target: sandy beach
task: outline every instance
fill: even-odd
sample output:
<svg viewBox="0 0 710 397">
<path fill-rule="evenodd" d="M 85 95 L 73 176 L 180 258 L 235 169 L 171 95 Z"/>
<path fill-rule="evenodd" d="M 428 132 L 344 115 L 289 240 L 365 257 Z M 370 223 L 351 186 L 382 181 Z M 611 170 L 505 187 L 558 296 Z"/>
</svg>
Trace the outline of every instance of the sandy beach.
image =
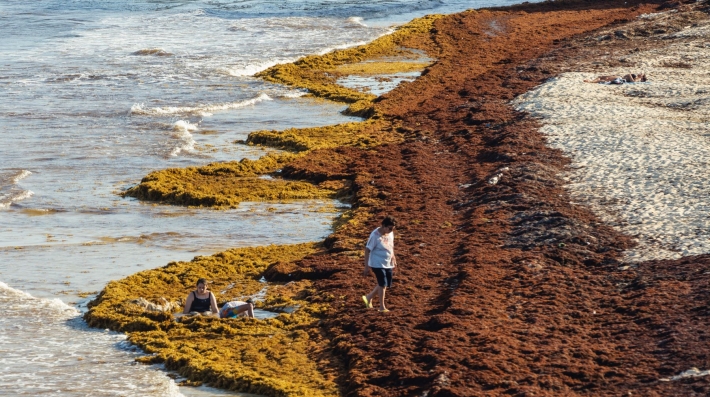
<svg viewBox="0 0 710 397">
<path fill-rule="evenodd" d="M 703 177 L 709 160 L 708 134 L 710 78 L 710 46 L 707 41 L 710 26 L 707 21 L 698 21 L 680 31 L 660 35 L 656 46 L 624 56 L 624 67 L 619 66 L 565 73 L 516 99 L 516 108 L 540 119 L 550 146 L 561 150 L 573 160 L 566 178 L 573 200 L 589 206 L 604 222 L 637 239 L 638 245 L 625 253 L 625 260 L 632 262 L 662 259 L 673 259 L 710 252 L 710 231 L 708 219 L 708 187 Z M 624 75 L 635 71 L 648 74 L 649 81 L 619 85 L 585 84 L 584 79 L 592 80 L 599 75 Z M 673 23 L 676 12 L 667 11 L 639 17 L 637 25 L 647 21 Z"/>
<path fill-rule="evenodd" d="M 336 95 L 369 120 L 358 126 L 347 126 L 350 137 L 330 146 L 325 135 L 346 129 L 272 132 L 268 142 L 304 142 L 297 156 L 264 168 L 271 175 L 316 185 L 321 193 L 337 188 L 353 205 L 322 245 L 237 250 L 170 265 L 114 282 L 101 294 L 85 317 L 91 325 L 130 332 L 130 341 L 155 354 L 144 362 L 160 363 L 195 382 L 264 395 L 430 396 L 695 396 L 710 394 L 710 351 L 708 347 L 710 275 L 707 166 L 709 159 L 708 123 L 710 115 L 710 8 L 707 2 L 557 1 L 441 16 L 408 26 L 394 44 L 426 53 L 434 62 L 418 77 L 375 99 L 338 91 Z M 255 280 L 262 276 L 275 286 L 265 299 L 265 308 L 297 304 L 300 310 L 264 321 L 201 319 L 177 325 L 168 314 L 144 313 L 125 304 L 137 284 L 149 299 L 182 297 L 196 277 L 196 269 L 213 278 L 216 292 L 228 285 L 246 294 L 261 287 Z M 389 314 L 363 308 L 361 298 L 373 281 L 362 276 L 362 243 L 386 214 L 397 217 L 396 248 L 399 265 L 388 296 Z M 263 75 L 305 88 L 315 80 L 324 94 L 339 76 L 327 58 L 309 58 Z M 257 173 L 257 163 L 193 170 L 205 187 Z M 610 85 L 583 82 L 599 75 L 647 74 L 648 82 Z M 239 350 L 220 357 L 219 346 L 226 337 L 239 342 Z M 171 188 L 149 185 L 151 199 L 169 199 Z M 382 40 L 358 53 L 381 55 Z M 196 194 L 185 188 L 180 199 Z"/>
</svg>

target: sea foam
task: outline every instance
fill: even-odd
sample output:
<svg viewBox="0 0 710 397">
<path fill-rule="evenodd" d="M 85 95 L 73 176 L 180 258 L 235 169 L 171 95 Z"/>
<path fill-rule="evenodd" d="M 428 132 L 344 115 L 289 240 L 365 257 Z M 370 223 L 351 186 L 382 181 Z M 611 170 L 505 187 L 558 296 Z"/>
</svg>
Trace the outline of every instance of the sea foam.
<svg viewBox="0 0 710 397">
<path fill-rule="evenodd" d="M 21 180 L 27 177 L 33 173 L 27 170 L 19 170 L 19 171 L 4 173 L 0 174 L 0 189 L 8 186 L 17 184 Z"/>
<path fill-rule="evenodd" d="M 20 191 L 15 191 L 5 194 L 0 193 L 0 209 L 7 208 L 14 203 L 24 200 L 33 196 L 34 192 L 27 190 L 22 190 Z"/>
<path fill-rule="evenodd" d="M 333 51 L 338 50 L 364 45 L 368 43 L 369 42 L 363 41 L 356 41 L 358 42 L 353 42 L 345 43 L 343 44 L 330 47 L 327 47 L 316 53 L 319 55 L 324 55 Z"/>
<path fill-rule="evenodd" d="M 33 173 L 27 170 L 22 170 L 20 171 L 12 177 L 12 181 L 16 184 L 17 183 L 21 180 L 27 177 Z"/>
<path fill-rule="evenodd" d="M 45 317 L 48 314 L 61 317 L 74 317 L 80 314 L 79 310 L 66 304 L 58 298 L 50 299 L 38 298 L 24 291 L 10 287 L 5 283 L 0 281 L 0 301 L 8 301 L 3 305 L 8 306 L 19 305 L 23 307 L 23 311 L 31 313 L 33 312 L 42 313 Z"/>
<path fill-rule="evenodd" d="M 251 64 L 242 67 L 232 68 L 224 68 L 220 70 L 228 75 L 235 77 L 239 77 L 252 76 L 262 71 L 274 66 L 278 64 L 295 62 L 299 58 L 293 58 L 289 59 L 270 60 L 270 61 Z"/>
<path fill-rule="evenodd" d="M 183 396 L 175 382 L 155 367 L 130 365 L 139 352 L 125 344 L 126 336 L 119 333 L 91 330 L 81 318 L 81 311 L 57 299 L 39 298 L 0 282 L 0 303 L 3 309 L 0 319 L 0 350 L 3 354 L 0 358 L 0 390 L 13 390 L 13 395 L 30 396 L 49 394 L 107 396 L 121 395 L 135 397 L 142 396 Z"/>
<path fill-rule="evenodd" d="M 361 17 L 349 17 L 347 20 L 347 22 L 354 25 L 358 25 L 363 27 L 367 27 L 367 25 L 363 22 L 363 18 Z"/>
<path fill-rule="evenodd" d="M 316 53 L 319 55 L 324 55 L 331 52 L 336 50 L 340 50 L 364 45 L 370 42 L 368 41 L 358 41 L 354 42 L 350 42 L 330 47 L 327 47 Z M 394 33 L 395 29 L 392 28 L 385 31 L 381 34 L 374 38 L 372 40 Z"/>
<path fill-rule="evenodd" d="M 180 140 L 180 145 L 175 148 L 171 151 L 170 156 L 177 156 L 180 152 L 185 151 L 190 151 L 194 150 L 195 141 L 191 132 L 194 132 L 198 130 L 198 127 L 194 124 L 192 124 L 188 121 L 180 120 L 174 123 L 172 131 L 172 136 Z"/>
<path fill-rule="evenodd" d="M 130 114 L 135 115 L 160 116 L 180 114 L 195 115 L 206 117 L 211 116 L 213 112 L 236 109 L 256 104 L 262 101 L 271 100 L 273 99 L 266 94 L 262 93 L 256 97 L 238 102 L 234 102 L 219 104 L 212 104 L 197 106 L 171 107 L 147 107 L 143 104 L 135 104 L 131 107 Z"/>
<path fill-rule="evenodd" d="M 281 93 L 281 97 L 286 98 L 298 98 L 308 94 L 308 92 L 304 90 L 291 90 L 282 94 Z"/>
</svg>

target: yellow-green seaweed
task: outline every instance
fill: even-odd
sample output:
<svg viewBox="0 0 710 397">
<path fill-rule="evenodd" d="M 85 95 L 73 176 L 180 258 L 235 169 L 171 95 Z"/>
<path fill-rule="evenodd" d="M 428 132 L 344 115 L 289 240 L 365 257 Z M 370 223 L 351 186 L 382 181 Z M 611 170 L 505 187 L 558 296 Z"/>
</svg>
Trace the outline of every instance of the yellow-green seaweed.
<svg viewBox="0 0 710 397">
<path fill-rule="evenodd" d="M 282 154 L 280 155 L 267 155 L 255 161 L 246 159 L 238 162 L 216 163 L 200 167 L 172 168 L 153 172 L 143 178 L 140 184 L 127 190 L 124 195 L 146 200 L 191 206 L 236 207 L 239 203 L 247 201 L 282 201 L 287 200 L 335 197 L 336 191 L 320 188 L 308 182 L 261 178 L 257 175 L 275 171 L 297 156 L 293 154 Z"/>
<path fill-rule="evenodd" d="M 237 207 L 240 203 L 250 201 L 284 201 L 300 199 L 325 198 L 334 198 L 337 192 L 320 188 L 308 182 L 278 180 L 278 179 L 206 177 L 190 170 L 179 170 L 184 172 L 176 173 L 171 170 L 163 170 L 150 174 L 151 179 L 145 180 L 125 194 L 145 200 L 156 201 L 189 206 L 197 206 L 231 208 Z"/>
<path fill-rule="evenodd" d="M 272 173 L 312 150 L 349 146 L 367 148 L 387 143 L 401 142 L 402 136 L 391 123 L 383 120 L 368 120 L 361 122 L 345 123 L 331 126 L 291 129 L 280 131 L 256 131 L 249 134 L 246 143 L 288 150 L 296 153 L 268 154 L 257 160 L 244 159 L 238 162 L 214 163 L 199 167 L 171 168 L 152 172 L 142 179 L 141 183 L 127 190 L 123 195 L 150 201 L 164 202 L 178 205 L 232 208 L 246 201 L 281 201 L 303 199 L 343 197 L 348 184 L 343 182 L 325 181 L 316 186 L 309 182 L 285 180 L 276 178 L 259 178 L 260 175 Z"/>
<path fill-rule="evenodd" d="M 381 57 L 398 55 L 404 57 L 412 52 L 401 46 L 404 40 L 414 35 L 426 33 L 430 31 L 434 22 L 442 17 L 442 15 L 429 15 L 424 17 L 415 19 L 408 23 L 398 28 L 391 34 L 383 36 L 367 44 L 351 48 L 336 51 L 323 55 L 306 56 L 293 63 L 276 65 L 257 74 L 256 77 L 260 77 L 266 80 L 291 85 L 298 85 L 293 82 L 300 79 L 290 73 L 280 73 L 285 70 L 291 69 L 291 65 L 301 71 L 314 70 L 320 71 L 329 70 L 336 70 L 338 66 L 346 64 L 354 64 Z"/>
<path fill-rule="evenodd" d="M 263 130 L 250 133 L 246 141 L 246 143 L 266 146 L 299 152 L 313 150 L 349 146 L 366 148 L 379 145 L 388 142 L 397 142 L 401 140 L 400 135 L 395 133 L 381 133 L 385 129 L 393 130 L 388 122 L 369 120 L 362 122 L 354 122 L 322 127 L 302 128 L 294 128 L 281 131 L 270 130 Z"/>
<path fill-rule="evenodd" d="M 243 318 L 231 319 L 197 316 L 174 321 L 172 313 L 151 312 L 133 303 L 140 298 L 153 302 L 182 302 L 200 277 L 207 278 L 219 304 L 253 294 L 265 287 L 258 279 L 268 266 L 275 263 L 287 263 L 300 259 L 319 248 L 315 243 L 233 249 L 210 256 L 199 256 L 188 262 L 173 262 L 162 268 L 143 271 L 119 281 L 111 281 L 91 305 L 84 317 L 90 326 L 108 328 L 130 333 L 129 340 L 151 355 L 138 360 L 147 363 L 164 363 L 168 369 L 176 370 L 192 383 L 206 382 L 217 387 L 272 396 L 338 396 L 338 391 L 328 364 L 323 361 L 322 349 L 323 343 L 304 330 L 312 327 L 326 308 L 322 303 L 308 303 L 310 283 L 306 281 L 283 286 L 273 286 L 279 292 L 268 294 L 264 309 L 282 308 L 285 304 L 300 307 L 294 313 L 280 315 L 274 319 L 258 320 Z"/>
<path fill-rule="evenodd" d="M 395 130 L 390 123 L 372 123 L 378 118 L 373 107 L 374 95 L 346 88 L 335 83 L 338 76 L 349 73 L 390 73 L 396 71 L 408 71 L 424 66 L 424 63 L 395 61 L 384 57 L 398 56 L 402 59 L 419 57 L 401 46 L 403 41 L 413 35 L 427 33 L 440 14 L 417 19 L 397 29 L 394 33 L 379 38 L 369 44 L 322 55 L 305 57 L 294 63 L 277 65 L 256 75 L 269 81 L 306 88 L 319 97 L 351 104 L 347 113 L 371 117 L 367 123 L 347 123 L 333 126 L 273 131 L 257 131 L 249 134 L 248 143 L 279 148 L 299 152 L 342 146 L 371 147 L 387 142 L 394 142 L 401 138 L 398 134 L 385 135 L 376 131 Z M 269 154 L 255 161 L 247 160 L 180 169 L 174 168 L 152 172 L 143 179 L 140 184 L 127 190 L 124 195 L 145 200 L 192 206 L 233 207 L 244 201 L 260 201 L 336 197 L 339 192 L 300 181 L 267 180 L 254 177 L 275 171 L 295 158 L 293 154 Z"/>
<path fill-rule="evenodd" d="M 429 15 L 412 21 L 400 27 L 391 34 L 383 36 L 367 44 L 322 55 L 316 55 L 304 57 L 293 63 L 276 65 L 255 75 L 268 81 L 308 89 L 312 95 L 336 101 L 347 103 L 360 103 L 355 107 L 351 106 L 347 112 L 349 114 L 372 116 L 372 107 L 364 105 L 373 101 L 377 96 L 341 86 L 336 83 L 337 78 L 347 73 L 348 67 L 341 66 L 347 64 L 359 64 L 369 60 L 374 60 L 387 56 L 411 57 L 412 51 L 402 47 L 405 40 L 414 35 L 428 33 L 431 29 L 433 24 L 442 15 Z M 374 62 L 366 68 L 369 74 L 379 74 L 392 73 L 396 71 L 412 71 L 411 66 L 404 62 Z M 399 65 L 404 70 L 396 70 L 392 65 Z M 339 67 L 343 69 L 344 73 L 339 71 Z"/>
</svg>

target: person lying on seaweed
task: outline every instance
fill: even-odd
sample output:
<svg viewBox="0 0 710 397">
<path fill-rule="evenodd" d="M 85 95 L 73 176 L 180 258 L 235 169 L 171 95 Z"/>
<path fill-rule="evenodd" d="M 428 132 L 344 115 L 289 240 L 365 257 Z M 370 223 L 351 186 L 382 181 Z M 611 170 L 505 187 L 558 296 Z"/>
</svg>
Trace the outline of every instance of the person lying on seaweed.
<svg viewBox="0 0 710 397">
<path fill-rule="evenodd" d="M 187 296 L 183 312 L 183 314 L 192 314 L 215 315 L 219 313 L 215 296 L 208 289 L 208 285 L 206 279 L 200 278 L 197 282 L 195 291 L 190 292 Z"/>
<path fill-rule="evenodd" d="M 647 78 L 645 74 L 641 73 L 642 74 L 627 74 L 622 77 L 609 75 L 605 76 L 600 76 L 593 80 L 584 80 L 584 82 L 592 83 L 609 84 L 621 84 L 633 82 L 646 82 Z"/>
<path fill-rule="evenodd" d="M 240 316 L 245 316 L 250 318 L 254 318 L 254 310 L 253 300 L 250 298 L 245 301 L 232 301 L 225 303 L 220 311 L 220 318 L 234 318 Z"/>
</svg>

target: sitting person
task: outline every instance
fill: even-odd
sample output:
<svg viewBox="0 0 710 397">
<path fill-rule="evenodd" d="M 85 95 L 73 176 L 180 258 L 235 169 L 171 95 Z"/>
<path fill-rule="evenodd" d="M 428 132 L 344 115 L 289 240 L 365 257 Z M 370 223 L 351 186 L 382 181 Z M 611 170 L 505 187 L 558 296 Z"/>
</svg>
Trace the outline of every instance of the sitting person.
<svg viewBox="0 0 710 397">
<path fill-rule="evenodd" d="M 200 314 L 207 315 L 218 314 L 218 309 L 215 296 L 208 290 L 207 282 L 204 278 L 200 278 L 197 282 L 196 291 L 192 291 L 187 297 L 184 308 L 183 314 Z"/>
<path fill-rule="evenodd" d="M 251 297 L 245 301 L 247 302 L 239 301 L 232 301 L 225 303 L 220 312 L 220 318 L 232 318 L 240 316 L 245 316 L 250 318 L 254 318 L 254 306 Z"/>
<path fill-rule="evenodd" d="M 630 82 L 646 82 L 647 78 L 645 74 L 641 73 L 642 74 L 628 74 L 622 77 L 627 83 Z"/>
<path fill-rule="evenodd" d="M 642 74 L 627 74 L 622 77 L 616 76 L 600 76 L 593 80 L 584 80 L 584 82 L 592 83 L 609 84 L 620 84 L 634 82 L 646 82 L 647 78 L 645 74 L 641 73 Z"/>
</svg>

